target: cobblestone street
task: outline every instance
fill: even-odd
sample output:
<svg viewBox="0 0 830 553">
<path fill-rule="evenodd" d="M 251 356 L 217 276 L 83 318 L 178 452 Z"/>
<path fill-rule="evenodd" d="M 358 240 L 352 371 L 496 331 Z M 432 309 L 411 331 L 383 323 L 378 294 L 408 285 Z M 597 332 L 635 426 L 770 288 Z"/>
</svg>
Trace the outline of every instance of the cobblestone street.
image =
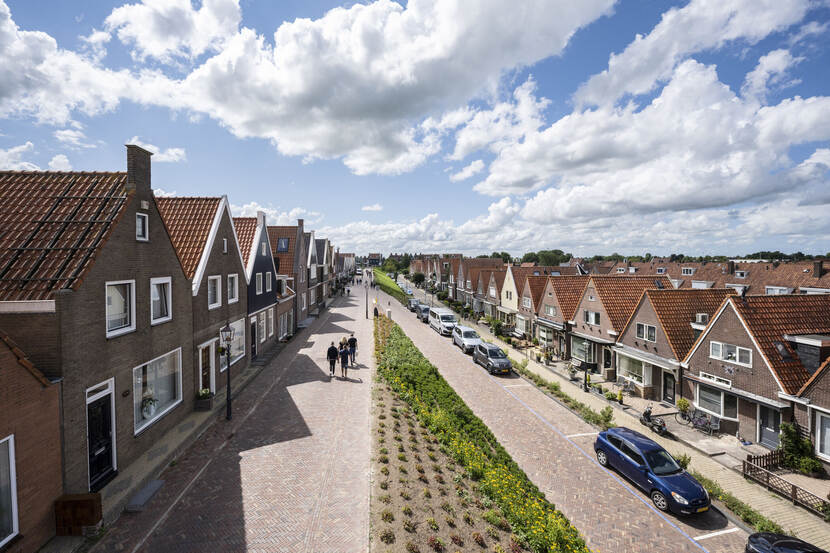
<svg viewBox="0 0 830 553">
<path fill-rule="evenodd" d="M 267 552 L 352 553 L 368 550 L 369 438 L 370 395 L 374 364 L 371 320 L 365 320 L 363 303 L 354 298 L 340 298 L 307 329 L 300 332 L 234 401 L 234 421 L 226 423 L 223 413 L 217 416 L 217 422 L 160 477 L 166 483 L 141 514 L 124 513 L 92 551 L 99 553 L 114 551 L 139 552 Z M 326 347 L 353 331 L 358 341 L 357 369 L 349 369 L 348 380 L 329 380 Z"/>
</svg>

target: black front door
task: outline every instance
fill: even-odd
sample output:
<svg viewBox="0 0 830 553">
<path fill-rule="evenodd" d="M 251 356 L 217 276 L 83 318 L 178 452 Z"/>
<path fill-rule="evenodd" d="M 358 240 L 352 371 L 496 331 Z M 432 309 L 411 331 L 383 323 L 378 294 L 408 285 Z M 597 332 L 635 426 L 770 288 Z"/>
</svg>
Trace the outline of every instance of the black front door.
<svg viewBox="0 0 830 553">
<path fill-rule="evenodd" d="M 611 368 L 612 364 L 612 353 L 609 347 L 603 347 L 603 368 Z"/>
<path fill-rule="evenodd" d="M 675 400 L 675 378 L 673 373 L 667 371 L 663 371 L 663 400 L 669 403 L 674 404 Z"/>
<path fill-rule="evenodd" d="M 760 418 L 759 422 L 760 428 L 760 443 L 765 446 L 774 449 L 778 447 L 779 443 L 779 434 L 780 414 L 777 410 L 764 406 L 760 406 Z"/>
<path fill-rule="evenodd" d="M 257 350 L 256 345 L 257 347 L 257 338 L 256 334 L 257 326 L 256 320 L 251 322 L 251 333 L 250 331 L 251 339 L 251 358 L 254 359 L 256 358 Z"/>
<path fill-rule="evenodd" d="M 102 488 L 115 474 L 113 463 L 112 406 L 112 395 L 108 394 L 86 405 L 87 411 L 90 489 L 95 492 Z"/>
</svg>

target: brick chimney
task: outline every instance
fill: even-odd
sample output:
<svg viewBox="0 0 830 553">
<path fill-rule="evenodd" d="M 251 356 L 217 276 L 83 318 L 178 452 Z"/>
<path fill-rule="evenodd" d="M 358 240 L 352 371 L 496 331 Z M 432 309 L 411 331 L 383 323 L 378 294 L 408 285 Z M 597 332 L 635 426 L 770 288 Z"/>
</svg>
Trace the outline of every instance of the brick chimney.
<svg viewBox="0 0 830 553">
<path fill-rule="evenodd" d="M 813 276 L 816 278 L 820 278 L 822 277 L 823 269 L 823 264 L 821 260 L 818 260 L 813 262 Z"/>
<path fill-rule="evenodd" d="M 127 152 L 127 172 L 128 176 L 127 185 L 127 190 L 149 194 L 151 189 L 151 157 L 153 154 L 147 150 L 136 145 L 126 144 Z"/>
<path fill-rule="evenodd" d="M 260 226 L 265 226 L 265 215 L 264 211 L 257 211 L 256 215 L 257 219 L 257 225 Z"/>
<path fill-rule="evenodd" d="M 730 275 L 734 274 L 735 270 L 735 262 L 731 260 L 729 260 L 727 264 L 727 271 Z"/>
</svg>

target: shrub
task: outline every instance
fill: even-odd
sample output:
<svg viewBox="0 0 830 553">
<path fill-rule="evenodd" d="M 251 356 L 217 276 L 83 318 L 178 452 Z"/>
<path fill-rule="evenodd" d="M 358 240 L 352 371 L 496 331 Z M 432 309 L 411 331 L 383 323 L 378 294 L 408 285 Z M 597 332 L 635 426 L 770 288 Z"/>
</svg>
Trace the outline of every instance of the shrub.
<svg viewBox="0 0 830 553">
<path fill-rule="evenodd" d="M 452 543 L 460 547 L 463 547 L 464 543 L 464 542 L 460 535 L 456 534 L 452 534 L 450 540 L 451 538 Z"/>
<path fill-rule="evenodd" d="M 380 539 L 383 543 L 387 544 L 391 544 L 395 542 L 395 537 L 394 533 L 391 529 L 387 529 L 382 531 L 380 535 Z"/>
<path fill-rule="evenodd" d="M 380 483 L 380 487 L 381 489 L 386 490 L 388 487 L 388 481 L 383 481 L 381 482 Z"/>
<path fill-rule="evenodd" d="M 465 512 L 462 517 L 465 522 L 470 525 L 474 525 L 474 520 L 470 512 Z"/>
<path fill-rule="evenodd" d="M 773 521 L 765 517 L 747 504 L 743 502 L 730 493 L 723 490 L 718 483 L 695 471 L 690 471 L 690 474 L 706 489 L 710 496 L 723 502 L 727 508 L 738 516 L 745 522 L 752 526 L 759 532 L 766 532 L 783 533 L 782 527 Z"/>
<path fill-rule="evenodd" d="M 394 520 L 394 516 L 391 510 L 386 509 L 382 511 L 381 515 L 381 519 L 385 522 L 390 523 Z"/>
<path fill-rule="evenodd" d="M 809 457 L 802 457 L 799 463 L 798 470 L 806 475 L 814 473 L 823 473 L 824 469 L 822 463 L 818 459 Z"/>
<path fill-rule="evenodd" d="M 678 410 L 682 412 L 686 412 L 690 409 L 690 405 L 689 401 L 685 398 L 679 398 L 677 401 L 676 405 Z"/>
<path fill-rule="evenodd" d="M 404 520 L 403 525 L 404 530 L 410 533 L 414 533 L 416 531 L 416 527 L 415 523 L 410 520 Z"/>
<path fill-rule="evenodd" d="M 427 488 L 426 487 L 423 491 L 423 496 L 428 499 L 432 497 L 430 490 Z"/>
<path fill-rule="evenodd" d="M 417 545 L 411 542 L 407 542 L 406 547 L 406 549 L 407 553 L 420 553 L 420 551 Z"/>
<path fill-rule="evenodd" d="M 488 536 L 497 541 L 501 538 L 497 530 L 492 526 L 488 526 L 486 532 Z"/>
<path fill-rule="evenodd" d="M 448 526 L 452 528 L 455 528 L 456 524 L 454 520 L 451 516 L 447 515 L 444 518 Z"/>
<path fill-rule="evenodd" d="M 405 500 L 409 500 L 411 499 L 411 495 L 405 490 L 402 490 L 400 493 L 400 497 L 401 497 Z"/>
<path fill-rule="evenodd" d="M 387 494 L 386 494 L 379 497 L 379 501 L 385 504 L 389 504 L 391 501 L 391 496 Z"/>
<path fill-rule="evenodd" d="M 381 455 L 378 457 L 378 461 L 385 464 L 388 463 L 389 460 L 387 455 Z"/>
<path fill-rule="evenodd" d="M 403 453 L 399 453 L 398 458 L 400 461 L 405 462 L 407 461 L 407 458 L 405 454 Z"/>
<path fill-rule="evenodd" d="M 388 466 L 385 466 L 381 467 L 380 471 L 383 475 L 388 476 L 389 472 L 389 470 Z"/>
<path fill-rule="evenodd" d="M 483 536 L 478 532 L 474 532 L 472 535 L 473 540 L 481 547 L 485 547 L 486 543 Z"/>
<path fill-rule="evenodd" d="M 690 455 L 684 453 L 678 456 L 674 456 L 677 462 L 683 469 L 687 469 L 691 461 Z"/>
<path fill-rule="evenodd" d="M 605 393 L 605 397 L 610 401 L 616 401 L 617 399 L 617 394 L 616 394 L 612 391 L 608 391 L 606 392 Z"/>
<path fill-rule="evenodd" d="M 822 474 L 825 472 L 821 463 L 815 457 L 813 443 L 807 438 L 801 438 L 795 425 L 790 423 L 782 422 L 780 426 L 780 443 L 779 447 L 783 453 L 783 465 L 788 468 L 799 471 L 805 474 L 809 474 L 815 472 Z"/>
<path fill-rule="evenodd" d="M 437 531 L 439 528 L 439 526 L 437 522 L 433 517 L 429 517 L 427 520 L 427 524 L 433 531 Z"/>
<path fill-rule="evenodd" d="M 446 545 L 441 539 L 433 535 L 428 538 L 427 543 L 434 551 L 441 552 L 445 551 Z"/>
<path fill-rule="evenodd" d="M 402 508 L 402 513 L 407 516 L 412 516 L 413 512 L 411 508 L 407 505 Z"/>
</svg>

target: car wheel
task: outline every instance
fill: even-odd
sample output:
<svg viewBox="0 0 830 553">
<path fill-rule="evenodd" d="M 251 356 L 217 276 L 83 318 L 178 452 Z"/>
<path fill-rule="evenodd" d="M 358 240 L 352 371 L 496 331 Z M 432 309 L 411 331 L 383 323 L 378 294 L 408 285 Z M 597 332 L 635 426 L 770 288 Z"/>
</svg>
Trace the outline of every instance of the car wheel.
<svg viewBox="0 0 830 553">
<path fill-rule="evenodd" d="M 597 461 L 601 466 L 606 467 L 608 466 L 608 460 L 607 455 L 602 449 L 598 449 L 596 452 Z"/>
<path fill-rule="evenodd" d="M 651 491 L 651 498 L 654 504 L 659 510 L 664 511 L 668 511 L 668 502 L 664 494 L 657 490 Z"/>
</svg>

